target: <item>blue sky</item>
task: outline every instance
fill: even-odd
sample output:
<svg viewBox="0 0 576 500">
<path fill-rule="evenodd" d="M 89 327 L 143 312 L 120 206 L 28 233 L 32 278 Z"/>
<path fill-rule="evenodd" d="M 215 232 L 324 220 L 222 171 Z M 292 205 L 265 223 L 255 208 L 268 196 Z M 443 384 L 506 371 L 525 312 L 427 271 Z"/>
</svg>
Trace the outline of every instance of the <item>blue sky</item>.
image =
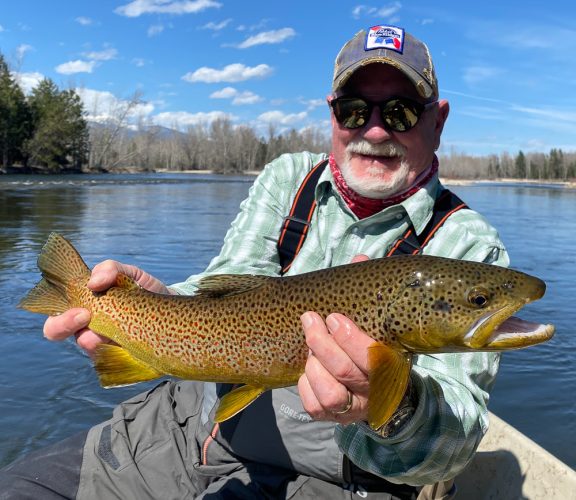
<svg viewBox="0 0 576 500">
<path fill-rule="evenodd" d="M 572 1 L 489 1 L 480 2 L 419 0 L 391 2 L 315 1 L 165 0 L 6 0 L 0 11 L 0 50 L 25 89 L 31 88 L 40 78 L 49 77 L 62 88 L 76 88 L 83 97 L 90 118 L 102 121 L 138 93 L 142 102 L 134 111 L 133 120 L 180 128 L 226 116 L 238 124 L 248 124 L 266 134 L 271 123 L 276 129 L 313 127 L 329 131 L 329 112 L 324 100 L 330 89 L 334 58 L 342 45 L 360 29 L 379 24 L 392 24 L 405 29 L 428 43 L 436 65 L 441 97 L 450 100 L 451 112 L 443 137 L 442 150 L 479 155 L 523 150 L 548 152 L 552 148 L 576 151 L 576 9 Z"/>
</svg>

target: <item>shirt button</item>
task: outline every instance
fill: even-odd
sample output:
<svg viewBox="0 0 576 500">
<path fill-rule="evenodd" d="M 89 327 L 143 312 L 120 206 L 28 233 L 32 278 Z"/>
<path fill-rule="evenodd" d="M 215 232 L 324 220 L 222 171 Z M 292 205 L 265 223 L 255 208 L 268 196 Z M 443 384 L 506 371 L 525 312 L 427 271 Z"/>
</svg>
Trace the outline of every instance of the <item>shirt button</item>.
<svg viewBox="0 0 576 500">
<path fill-rule="evenodd" d="M 404 216 L 405 215 L 398 213 L 400 214 L 398 214 L 394 217 L 398 220 L 402 219 Z"/>
</svg>

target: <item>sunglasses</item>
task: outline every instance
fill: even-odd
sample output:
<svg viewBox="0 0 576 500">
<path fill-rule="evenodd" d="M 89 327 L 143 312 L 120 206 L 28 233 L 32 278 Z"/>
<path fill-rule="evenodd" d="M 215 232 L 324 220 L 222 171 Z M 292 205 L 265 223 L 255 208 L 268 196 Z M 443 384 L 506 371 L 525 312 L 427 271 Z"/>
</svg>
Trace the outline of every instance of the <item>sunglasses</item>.
<svg viewBox="0 0 576 500">
<path fill-rule="evenodd" d="M 425 104 L 420 103 L 404 97 L 394 97 L 381 102 L 373 102 L 361 97 L 347 96 L 344 96 L 333 99 L 330 103 L 337 121 L 346 128 L 350 129 L 354 129 L 362 127 L 369 121 L 374 107 L 379 109 L 381 118 L 385 128 L 397 132 L 404 132 L 413 128 L 418 122 L 422 114 L 428 106 L 436 103 L 437 101 Z"/>
</svg>

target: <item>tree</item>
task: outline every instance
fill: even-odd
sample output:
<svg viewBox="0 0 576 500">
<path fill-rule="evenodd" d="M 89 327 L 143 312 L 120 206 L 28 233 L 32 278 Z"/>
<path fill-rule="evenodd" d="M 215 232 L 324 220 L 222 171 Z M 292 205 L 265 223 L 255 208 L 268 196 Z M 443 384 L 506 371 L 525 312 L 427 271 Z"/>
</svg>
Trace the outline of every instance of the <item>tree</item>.
<svg viewBox="0 0 576 500">
<path fill-rule="evenodd" d="M 526 166 L 526 158 L 523 152 L 520 150 L 515 160 L 515 171 L 514 176 L 517 178 L 522 179 L 526 178 L 527 169 Z"/>
<path fill-rule="evenodd" d="M 1 165 L 4 169 L 12 164 L 16 161 L 26 161 L 21 151 L 25 140 L 29 137 L 30 131 L 30 115 L 24 94 L 12 76 L 2 54 L 0 54 L 0 159 Z"/>
<path fill-rule="evenodd" d="M 25 149 L 34 165 L 44 167 L 53 171 L 68 169 L 80 170 L 81 166 L 86 163 L 89 149 L 88 134 L 88 129 L 84 116 L 83 106 L 79 96 L 74 90 L 60 91 L 51 79 L 44 79 L 34 89 L 28 100 L 32 116 L 33 132 L 31 139 L 26 142 Z"/>
</svg>

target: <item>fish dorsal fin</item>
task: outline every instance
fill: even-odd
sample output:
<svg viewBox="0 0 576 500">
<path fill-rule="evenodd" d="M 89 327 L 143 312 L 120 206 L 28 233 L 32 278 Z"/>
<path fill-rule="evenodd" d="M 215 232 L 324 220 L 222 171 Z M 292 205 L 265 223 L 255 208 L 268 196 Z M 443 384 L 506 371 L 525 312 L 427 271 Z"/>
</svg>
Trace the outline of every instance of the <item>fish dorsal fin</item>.
<svg viewBox="0 0 576 500">
<path fill-rule="evenodd" d="M 265 387 L 259 386 L 253 386 L 247 384 L 232 390 L 232 391 L 223 396 L 215 415 L 215 422 L 222 422 L 234 416 L 245 408 L 267 390 Z"/>
<path fill-rule="evenodd" d="M 401 353 L 381 343 L 377 342 L 368 347 L 369 381 L 370 386 L 368 408 L 368 422 L 373 429 L 378 430 L 388 422 L 402 401 L 408 385 L 412 361 L 412 355 L 408 353 Z"/>
<path fill-rule="evenodd" d="M 222 274 L 220 275 L 206 276 L 199 281 L 197 295 L 212 297 L 221 297 L 243 293 L 257 288 L 269 281 L 272 277 L 259 275 Z"/>
<path fill-rule="evenodd" d="M 116 286 L 123 289 L 128 290 L 126 291 L 133 290 L 141 290 L 141 287 L 131 278 L 124 274 L 119 273 L 116 279 Z"/>
</svg>

